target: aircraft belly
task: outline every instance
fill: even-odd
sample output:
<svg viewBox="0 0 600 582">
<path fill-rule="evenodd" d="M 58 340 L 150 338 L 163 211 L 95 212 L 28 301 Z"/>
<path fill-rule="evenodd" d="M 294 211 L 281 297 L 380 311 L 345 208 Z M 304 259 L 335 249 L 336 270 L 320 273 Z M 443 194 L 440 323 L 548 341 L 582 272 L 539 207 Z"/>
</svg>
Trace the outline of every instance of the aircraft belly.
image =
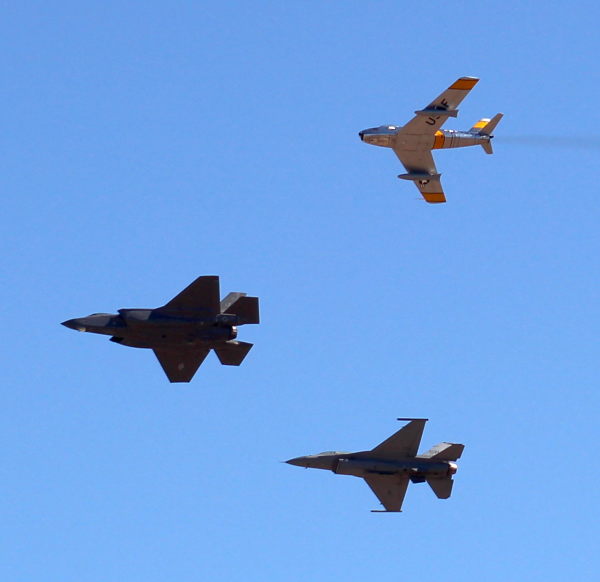
<svg viewBox="0 0 600 582">
<path fill-rule="evenodd" d="M 396 142 L 395 149 L 402 151 L 415 151 L 419 148 L 420 140 L 422 136 L 418 135 L 404 134 L 399 134 L 396 138 Z"/>
<path fill-rule="evenodd" d="M 340 459 L 333 470 L 337 474 L 351 475 L 361 477 L 372 475 L 425 476 L 439 477 L 448 475 L 449 467 L 446 463 L 425 463 L 417 461 L 390 461 L 379 459 L 362 459 Z"/>
<path fill-rule="evenodd" d="M 114 334 L 112 340 L 125 346 L 148 349 L 189 348 L 209 349 L 214 346 L 223 344 L 229 339 L 229 335 L 223 335 L 199 334 L 194 331 L 186 333 L 181 333 L 181 330 L 176 330 L 172 328 L 165 328 L 158 330 L 153 330 L 153 333 L 135 333 Z"/>
<path fill-rule="evenodd" d="M 435 136 L 429 135 L 421 135 L 419 141 L 419 148 L 417 149 L 427 150 L 431 150 L 434 148 L 435 140 Z"/>
</svg>

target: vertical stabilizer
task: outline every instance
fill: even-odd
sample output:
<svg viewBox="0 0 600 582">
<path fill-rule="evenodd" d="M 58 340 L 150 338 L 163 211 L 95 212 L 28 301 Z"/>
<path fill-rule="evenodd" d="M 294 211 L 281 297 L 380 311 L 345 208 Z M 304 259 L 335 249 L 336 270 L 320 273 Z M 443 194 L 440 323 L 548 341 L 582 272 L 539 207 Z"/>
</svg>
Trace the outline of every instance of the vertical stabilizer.
<svg viewBox="0 0 600 582">
<path fill-rule="evenodd" d="M 482 118 L 468 131 L 471 133 L 479 133 L 481 129 L 482 129 L 491 121 L 490 118 Z"/>
<path fill-rule="evenodd" d="M 503 115 L 502 113 L 499 113 L 491 119 L 487 118 L 483 118 L 478 121 L 468 132 L 480 135 L 491 135 L 501 119 L 502 119 Z"/>
<path fill-rule="evenodd" d="M 259 299 L 256 297 L 248 297 L 244 295 L 238 298 L 224 309 L 223 313 L 238 315 L 241 319 L 243 324 L 256 324 L 260 323 L 259 310 Z"/>
<path fill-rule="evenodd" d="M 491 136 L 496 127 L 504 115 L 502 113 L 498 113 L 486 124 L 478 131 L 479 135 L 484 135 Z M 476 124 L 475 128 L 476 126 L 480 124 Z"/>
</svg>

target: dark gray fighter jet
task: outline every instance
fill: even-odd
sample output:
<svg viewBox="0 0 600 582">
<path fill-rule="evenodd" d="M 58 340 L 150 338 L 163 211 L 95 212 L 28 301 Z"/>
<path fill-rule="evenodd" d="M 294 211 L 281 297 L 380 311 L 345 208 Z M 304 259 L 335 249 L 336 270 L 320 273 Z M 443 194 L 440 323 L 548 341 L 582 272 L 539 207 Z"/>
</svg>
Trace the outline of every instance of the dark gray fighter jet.
<svg viewBox="0 0 600 582">
<path fill-rule="evenodd" d="M 337 474 L 357 476 L 363 478 L 386 509 L 373 511 L 400 512 L 409 482 L 420 483 L 427 481 L 438 498 L 445 499 L 450 497 L 453 485 L 452 476 L 457 472 L 457 466 L 454 462 L 461 456 L 465 445 L 442 442 L 421 455 L 417 455 L 426 419 L 397 419 L 411 422 L 372 450 L 352 453 L 336 452 L 328 452 L 291 459 L 285 462 L 289 464 L 307 468 L 314 468 L 330 470 Z"/>
<path fill-rule="evenodd" d="M 66 321 L 61 324 L 75 330 L 112 336 L 111 341 L 127 346 L 152 349 L 171 382 L 189 382 L 210 351 L 213 348 L 222 365 L 240 366 L 253 344 L 237 341 L 237 325 L 260 323 L 258 297 L 247 297 L 245 293 L 230 293 L 220 302 L 219 276 L 201 276 L 164 306 L 156 309 L 120 309 L 117 314 L 98 313 L 85 317 Z"/>
</svg>

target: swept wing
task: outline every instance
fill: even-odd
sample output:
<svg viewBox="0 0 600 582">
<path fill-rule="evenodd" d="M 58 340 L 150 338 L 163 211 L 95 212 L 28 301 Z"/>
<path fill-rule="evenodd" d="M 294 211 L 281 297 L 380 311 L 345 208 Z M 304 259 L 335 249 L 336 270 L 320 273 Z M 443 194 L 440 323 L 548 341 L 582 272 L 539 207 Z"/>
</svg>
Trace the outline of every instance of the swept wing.
<svg viewBox="0 0 600 582">
<path fill-rule="evenodd" d="M 411 179 L 408 176 L 420 175 L 422 179 L 413 179 L 414 182 L 425 200 L 430 203 L 441 203 L 446 202 L 446 200 L 437 169 L 433 158 L 432 151 L 428 149 L 411 151 L 393 149 L 402 164 L 406 169 L 408 174 L 407 179 Z"/>
<path fill-rule="evenodd" d="M 220 285 L 218 276 L 203 276 L 199 277 L 159 310 L 164 311 L 178 310 L 183 312 L 188 311 L 195 311 L 202 310 L 214 314 L 220 314 Z"/>
<path fill-rule="evenodd" d="M 428 419 L 413 419 L 406 425 L 372 450 L 371 452 L 376 454 L 376 458 L 397 459 L 415 457 L 418 451 L 425 425 Z"/>
<path fill-rule="evenodd" d="M 387 512 L 400 512 L 406 492 L 408 487 L 409 479 L 392 476 L 372 476 L 363 478 L 384 507 Z"/>
<path fill-rule="evenodd" d="M 406 134 L 415 135 L 434 135 L 436 131 L 440 129 L 448 117 L 457 117 L 457 107 L 461 103 L 478 81 L 480 79 L 473 77 L 461 77 L 445 91 L 435 99 L 423 110 L 416 112 L 416 116 L 404 126 L 400 130 L 398 135 Z"/>
<path fill-rule="evenodd" d="M 190 382 L 198 369 L 209 353 L 210 349 L 192 350 L 160 349 L 153 349 L 154 353 L 171 383 Z"/>
</svg>

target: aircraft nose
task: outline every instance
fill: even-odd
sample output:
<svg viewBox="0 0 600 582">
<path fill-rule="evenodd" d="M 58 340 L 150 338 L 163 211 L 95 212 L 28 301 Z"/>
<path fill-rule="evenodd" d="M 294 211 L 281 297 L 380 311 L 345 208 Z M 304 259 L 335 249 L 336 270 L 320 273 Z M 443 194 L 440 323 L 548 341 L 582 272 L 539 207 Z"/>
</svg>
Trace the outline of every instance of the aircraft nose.
<svg viewBox="0 0 600 582">
<path fill-rule="evenodd" d="M 360 133 L 358 134 L 362 142 L 363 139 L 364 141 L 364 131 L 360 131 L 362 132 L 358 132 Z"/>
<path fill-rule="evenodd" d="M 63 322 L 60 324 L 70 329 L 76 330 L 79 331 L 86 331 L 86 329 L 81 323 L 78 319 L 72 319 Z"/>
<path fill-rule="evenodd" d="M 292 465 L 306 468 L 307 466 L 306 458 L 304 457 L 296 457 L 298 458 L 294 458 L 287 461 L 284 462 L 291 465 Z"/>
</svg>

